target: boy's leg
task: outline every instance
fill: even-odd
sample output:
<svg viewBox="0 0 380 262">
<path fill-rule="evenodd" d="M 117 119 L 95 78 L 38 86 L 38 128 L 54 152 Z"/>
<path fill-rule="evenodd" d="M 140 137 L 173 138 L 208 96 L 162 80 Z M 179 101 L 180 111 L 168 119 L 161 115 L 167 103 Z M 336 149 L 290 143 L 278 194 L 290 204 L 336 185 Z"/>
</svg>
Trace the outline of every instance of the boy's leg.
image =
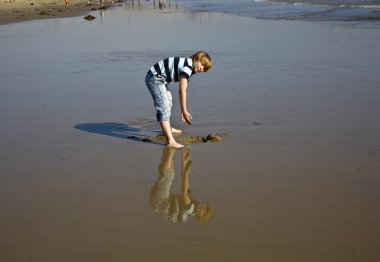
<svg viewBox="0 0 380 262">
<path fill-rule="evenodd" d="M 184 147 L 184 146 L 176 142 L 173 136 L 173 135 L 170 123 L 168 120 L 162 120 L 161 122 L 160 120 L 160 125 L 164 133 L 167 138 L 167 146 L 173 147 L 176 148 L 180 148 Z"/>
<path fill-rule="evenodd" d="M 172 102 L 172 98 L 171 93 L 167 90 L 167 86 L 163 82 L 159 80 L 154 76 L 152 74 L 148 73 L 146 77 L 146 84 L 151 94 L 154 101 L 154 105 L 157 111 L 157 121 L 159 121 L 162 129 L 167 139 L 168 146 L 182 149 L 183 145 L 177 143 L 173 137 L 173 132 L 178 132 L 178 129 L 172 129 L 169 121 L 170 119 L 171 110 Z"/>
<path fill-rule="evenodd" d="M 173 103 L 172 100 L 172 95 L 170 91 L 168 89 L 167 91 L 167 99 L 168 97 L 170 111 L 171 111 Z M 174 128 L 175 127 L 171 127 L 172 134 L 176 135 L 177 134 L 181 134 L 183 133 L 182 130 Z"/>
<path fill-rule="evenodd" d="M 178 135 L 183 133 L 183 131 L 182 130 L 171 127 L 172 133 L 174 135 Z"/>
</svg>

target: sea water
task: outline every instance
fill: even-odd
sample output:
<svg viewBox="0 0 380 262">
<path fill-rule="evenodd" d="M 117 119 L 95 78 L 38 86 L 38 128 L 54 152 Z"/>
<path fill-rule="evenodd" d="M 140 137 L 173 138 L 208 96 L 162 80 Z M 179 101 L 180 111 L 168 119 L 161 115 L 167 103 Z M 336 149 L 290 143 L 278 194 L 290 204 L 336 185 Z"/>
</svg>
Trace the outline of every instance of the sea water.
<svg viewBox="0 0 380 262">
<path fill-rule="evenodd" d="M 380 27 L 380 0 L 190 0 L 182 0 L 190 11 L 222 12 L 242 16 L 253 17 L 261 19 L 280 20 L 326 21 L 340 21 L 352 25 L 370 27 Z"/>
</svg>

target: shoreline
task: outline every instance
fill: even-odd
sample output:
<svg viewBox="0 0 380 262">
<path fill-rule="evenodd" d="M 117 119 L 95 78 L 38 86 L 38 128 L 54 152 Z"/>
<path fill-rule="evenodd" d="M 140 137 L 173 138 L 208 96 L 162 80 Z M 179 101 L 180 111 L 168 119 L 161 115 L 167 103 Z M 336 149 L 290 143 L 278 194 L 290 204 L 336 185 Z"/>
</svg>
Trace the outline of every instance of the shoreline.
<svg viewBox="0 0 380 262">
<path fill-rule="evenodd" d="M 6 1 L 4 0 L 0 2 L 0 25 L 29 21 L 34 20 L 39 20 L 55 18 L 59 18 L 74 17 L 84 15 L 89 12 L 104 8 L 105 9 L 119 3 L 114 3 L 111 1 L 106 1 L 102 4 L 96 0 L 75 0 L 69 1 L 67 6 L 64 1 L 36 0 L 20 0 Z"/>
</svg>

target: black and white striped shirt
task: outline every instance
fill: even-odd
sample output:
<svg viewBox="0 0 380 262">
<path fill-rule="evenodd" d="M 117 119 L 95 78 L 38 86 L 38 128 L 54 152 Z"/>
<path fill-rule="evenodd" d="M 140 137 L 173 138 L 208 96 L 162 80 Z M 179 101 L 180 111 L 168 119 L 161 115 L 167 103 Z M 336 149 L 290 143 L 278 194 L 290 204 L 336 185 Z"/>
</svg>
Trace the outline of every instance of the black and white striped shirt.
<svg viewBox="0 0 380 262">
<path fill-rule="evenodd" d="M 184 77 L 188 80 L 195 72 L 193 70 L 193 65 L 192 58 L 172 57 L 160 61 L 151 67 L 150 70 L 153 74 L 162 77 L 164 81 L 168 83 L 173 81 L 178 83 L 180 77 Z"/>
</svg>

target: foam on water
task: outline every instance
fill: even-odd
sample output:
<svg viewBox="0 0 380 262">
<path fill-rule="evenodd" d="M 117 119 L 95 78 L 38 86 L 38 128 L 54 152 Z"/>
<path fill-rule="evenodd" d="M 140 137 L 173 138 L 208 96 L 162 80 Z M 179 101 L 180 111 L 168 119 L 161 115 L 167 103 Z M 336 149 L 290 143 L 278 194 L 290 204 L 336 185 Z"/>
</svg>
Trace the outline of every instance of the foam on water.
<svg viewBox="0 0 380 262">
<path fill-rule="evenodd" d="M 341 22 L 359 27 L 370 27 L 375 28 L 380 27 L 380 0 L 331 0 L 333 1 L 325 0 L 240 0 L 236 1 L 228 0 L 183 0 L 180 2 L 185 2 L 190 11 L 224 12 L 234 15 L 244 16 L 270 20 L 292 20 L 315 21 L 328 21 Z"/>
</svg>

